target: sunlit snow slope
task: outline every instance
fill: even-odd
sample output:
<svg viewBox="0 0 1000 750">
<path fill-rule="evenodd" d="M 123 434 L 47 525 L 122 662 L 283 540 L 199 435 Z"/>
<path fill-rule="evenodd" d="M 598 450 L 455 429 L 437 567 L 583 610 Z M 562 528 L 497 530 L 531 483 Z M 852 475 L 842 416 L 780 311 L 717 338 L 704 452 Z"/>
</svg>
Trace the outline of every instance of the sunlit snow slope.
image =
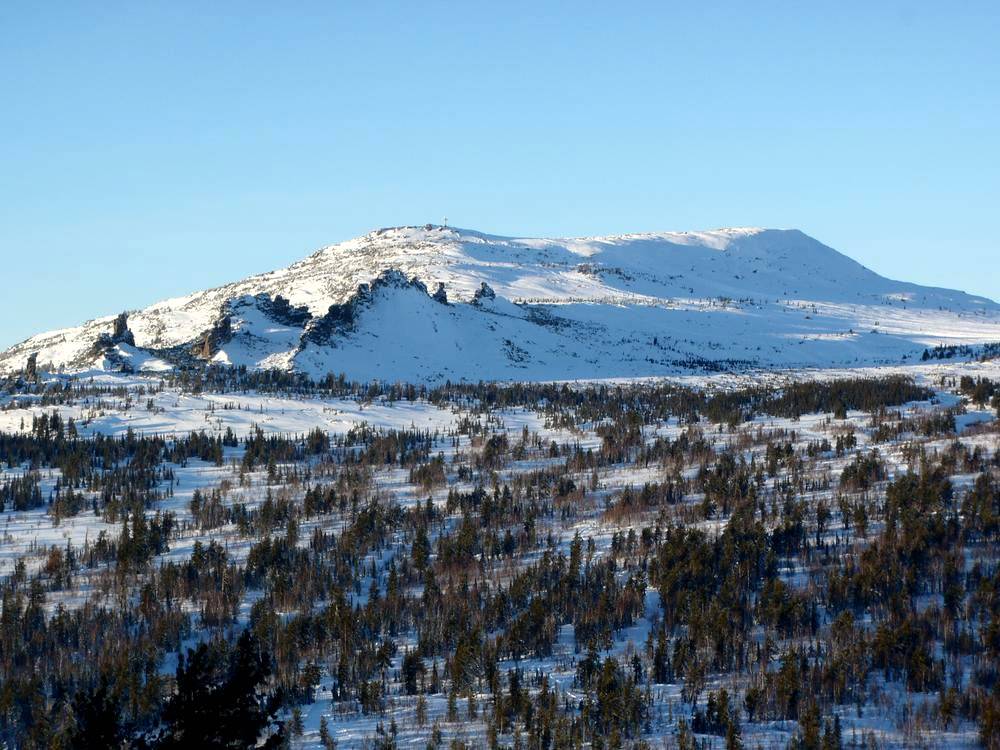
<svg viewBox="0 0 1000 750">
<path fill-rule="evenodd" d="M 701 370 L 870 365 L 913 361 L 930 345 L 1000 342 L 1000 306 L 982 297 L 888 280 L 797 230 L 734 229 L 573 239 L 515 239 L 450 228 L 426 226 L 384 229 L 322 250 L 287 268 L 129 312 L 125 326 L 112 315 L 76 327 L 38 335 L 0 354 L 0 372 L 22 370 L 34 352 L 39 369 L 161 369 L 203 361 L 301 370 L 310 374 L 345 373 L 349 378 L 422 381 L 498 379 L 556 379 L 648 376 Z"/>
</svg>

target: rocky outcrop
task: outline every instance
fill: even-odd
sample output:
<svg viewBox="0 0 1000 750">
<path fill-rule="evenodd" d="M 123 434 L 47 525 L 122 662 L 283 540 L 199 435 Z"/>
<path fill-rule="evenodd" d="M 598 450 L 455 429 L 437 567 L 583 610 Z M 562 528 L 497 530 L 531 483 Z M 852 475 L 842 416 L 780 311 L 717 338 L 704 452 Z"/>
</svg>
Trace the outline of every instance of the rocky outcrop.
<svg viewBox="0 0 1000 750">
<path fill-rule="evenodd" d="M 116 317 L 113 325 L 112 340 L 113 344 L 126 343 L 135 347 L 135 342 L 134 335 L 128 327 L 128 312 L 122 312 Z"/>
<path fill-rule="evenodd" d="M 427 286 L 417 278 L 408 279 L 405 274 L 395 269 L 390 269 L 383 272 L 370 283 L 360 284 L 349 300 L 340 304 L 333 304 L 323 316 L 311 319 L 303 336 L 303 344 L 330 345 L 336 335 L 343 335 L 353 330 L 360 310 L 371 304 L 376 293 L 381 289 L 389 288 L 402 289 L 414 289 L 428 295 Z M 439 288 L 443 295 L 443 284 Z"/>
<path fill-rule="evenodd" d="M 326 314 L 318 318 L 314 318 L 307 327 L 303 335 L 303 343 L 310 343 L 318 345 L 327 345 L 337 333 L 345 333 L 353 329 L 355 321 L 355 306 L 353 300 L 342 304 L 334 304 L 330 306 Z"/>
<path fill-rule="evenodd" d="M 434 300 L 442 304 L 448 304 L 448 299 L 444 284 L 443 282 L 439 282 L 436 290 L 432 296 Z"/>
<path fill-rule="evenodd" d="M 267 294 L 259 294 L 254 297 L 257 306 L 263 313 L 276 322 L 286 326 L 300 328 L 305 327 L 313 317 L 306 306 L 292 306 L 287 299 L 279 294 L 272 298 Z"/>
<path fill-rule="evenodd" d="M 192 354 L 199 359 L 208 360 L 212 359 L 225 343 L 231 340 L 233 335 L 231 315 L 227 311 L 216 321 L 212 328 L 204 332 L 191 348 Z"/>
<path fill-rule="evenodd" d="M 429 294 L 426 285 L 416 277 L 412 278 L 408 278 L 402 271 L 395 269 L 386 269 L 369 284 L 363 284 L 358 287 L 359 295 L 364 287 L 368 287 L 368 298 L 381 288 L 392 288 L 403 289 L 410 288 L 418 290 L 425 294 Z"/>
<path fill-rule="evenodd" d="M 473 304 L 479 304 L 484 301 L 488 300 L 492 300 L 496 298 L 496 293 L 486 282 L 482 282 L 480 288 L 474 293 L 473 300 Z"/>
<path fill-rule="evenodd" d="M 134 335 L 128 326 L 128 312 L 122 312 L 113 321 L 111 333 L 104 332 L 99 335 L 83 358 L 90 362 L 102 358 L 107 359 L 114 365 L 127 369 L 116 353 L 116 346 L 123 344 L 135 347 Z"/>
</svg>

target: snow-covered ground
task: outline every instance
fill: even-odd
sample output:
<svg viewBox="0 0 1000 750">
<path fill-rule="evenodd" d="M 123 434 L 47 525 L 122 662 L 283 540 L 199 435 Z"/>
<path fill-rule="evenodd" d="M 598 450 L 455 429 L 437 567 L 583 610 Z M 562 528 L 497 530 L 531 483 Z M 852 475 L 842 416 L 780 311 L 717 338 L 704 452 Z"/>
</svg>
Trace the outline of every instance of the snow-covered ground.
<svg viewBox="0 0 1000 750">
<path fill-rule="evenodd" d="M 426 403 L 404 401 L 389 405 L 383 402 L 366 403 L 350 399 L 293 398 L 259 394 L 193 394 L 172 390 L 165 390 L 150 396 L 126 399 L 100 398 L 84 398 L 71 405 L 41 407 L 28 401 L 21 407 L 0 409 L 0 431 L 16 432 L 31 428 L 31 417 L 58 412 L 63 419 L 73 418 L 81 435 L 119 435 L 130 429 L 143 434 L 171 434 L 180 435 L 203 430 L 211 434 L 224 433 L 229 429 L 239 436 L 245 436 L 258 427 L 268 433 L 303 434 L 317 427 L 327 432 L 344 434 L 352 427 L 365 423 L 375 428 L 439 430 L 452 426 L 456 420 L 455 414 Z"/>
<path fill-rule="evenodd" d="M 440 431 L 433 453 L 441 452 L 449 469 L 448 483 L 429 492 L 411 483 L 406 469 L 389 465 L 373 473 L 373 486 L 388 503 L 410 508 L 430 495 L 438 509 L 445 508 L 449 488 L 469 492 L 475 483 L 456 477 L 457 466 L 466 464 L 476 451 L 469 436 L 454 433 L 462 417 L 482 418 L 419 401 L 294 398 L 256 393 L 189 393 L 163 386 L 155 376 L 93 373 L 94 383 L 109 387 L 118 395 L 87 396 L 64 406 L 41 406 L 33 396 L 0 398 L 0 433 L 29 430 L 34 417 L 58 411 L 64 419 L 73 418 L 81 435 L 119 435 L 128 432 L 183 435 L 200 429 L 218 435 L 230 429 L 243 437 L 258 427 L 273 434 L 302 435 L 317 427 L 337 436 L 362 423 L 381 428 Z M 367 747 L 379 727 L 396 723 L 400 747 L 425 747 L 432 726 L 438 725 L 447 739 L 460 739 L 477 748 L 485 742 L 484 721 L 467 719 L 465 701 L 460 701 L 458 721 L 449 722 L 446 694 L 427 695 L 427 725 L 416 722 L 416 698 L 403 695 L 397 678 L 392 678 L 384 714 L 363 714 L 354 701 L 333 701 L 331 674 L 324 670 L 313 701 L 302 707 L 305 731 L 297 746 L 319 748 L 318 727 L 323 717 L 342 748 Z M 846 420 L 832 421 L 830 414 L 813 414 L 790 420 L 763 415 L 736 429 L 705 423 L 699 426 L 715 450 L 735 449 L 760 462 L 768 439 L 793 441 L 797 449 L 847 433 L 856 435 L 858 446 L 842 455 L 819 454 L 807 469 L 810 478 L 837 477 L 854 457 L 877 446 L 891 477 L 905 473 L 912 460 L 907 444 L 917 437 L 908 434 L 895 443 L 873 445 L 871 415 L 852 411 Z M 768 382 L 904 372 L 939 391 L 933 401 L 908 404 L 896 410 L 901 417 L 915 417 L 948 409 L 966 410 L 956 416 L 957 434 L 922 441 L 927 452 L 944 452 L 956 443 L 994 456 L 1000 447 L 995 412 L 974 408 L 942 385 L 942 380 L 967 375 L 1000 379 L 1000 362 L 945 363 L 879 369 L 859 368 L 771 373 Z M 600 469 L 597 484 L 564 520 L 546 521 L 542 531 L 552 534 L 555 548 L 566 552 L 575 533 L 592 542 L 596 560 L 611 556 L 614 537 L 660 520 L 646 516 L 609 520 L 605 505 L 626 489 L 666 478 L 661 465 L 638 466 L 626 463 Z M 863 706 L 839 706 L 846 741 L 871 733 L 882 746 L 910 747 L 917 740 L 928 746 L 971 747 L 976 745 L 975 728 L 968 722 L 915 734 L 910 725 L 913 699 L 898 682 L 886 682 L 876 675 L 872 694 Z M 103 532 L 113 537 L 121 528 L 87 509 L 73 517 L 56 521 L 45 507 L 29 512 L 0 512 L 0 575 L 9 575 L 16 561 L 23 559 L 30 573 L 40 570 L 51 547 L 83 547 Z M 238 466 L 242 448 L 228 449 L 221 467 L 196 460 L 169 467 L 174 475 L 169 494 L 148 513 L 171 511 L 182 525 L 193 521 L 189 506 L 195 490 L 222 489 L 225 504 L 258 508 L 270 491 L 286 492 L 298 502 L 302 486 L 277 487 L 260 469 L 242 477 Z M 491 414 L 515 444 L 526 428 L 545 447 L 551 442 L 598 450 L 602 441 L 591 426 L 573 430 L 546 427 L 543 415 L 522 407 Z M 503 669 L 541 670 L 566 698 L 578 701 L 584 694 L 574 682 L 579 659 L 572 625 L 562 625 L 551 658 L 504 661 Z M 190 558 L 196 543 L 220 542 L 236 563 L 245 561 L 251 542 L 230 525 L 205 531 L 190 525 L 178 533 L 158 562 Z M 655 686 L 648 738 L 670 739 L 692 707 L 681 698 L 681 683 Z M 658 592 L 650 585 L 641 617 L 617 634 L 608 653 L 621 657 L 640 651 L 661 613 Z M 744 740 L 749 747 L 785 747 L 796 729 L 795 722 L 760 722 L 744 726 Z M 47 608 L 81 606 L 89 596 L 99 597 L 99 571 L 81 572 L 74 591 L 51 592 Z M 812 508 L 822 499 L 833 511 L 828 538 L 850 535 L 837 508 L 835 479 L 832 486 L 809 489 L 798 496 Z M 500 481 L 566 461 L 538 450 L 496 472 Z M 815 572 L 800 560 L 779 560 L 779 577 L 795 590 L 807 590 Z M 677 382 L 713 388 L 736 387 L 761 380 L 750 374 L 680 377 Z M 367 561 L 383 580 L 392 557 L 408 550 L 408 540 L 395 536 Z M 303 521 L 298 536 L 304 547 L 316 527 L 333 534 L 342 531 L 343 518 L 335 513 Z M 676 439 L 686 428 L 673 419 L 643 426 L 647 442 L 659 436 Z M 743 685 L 742 676 L 709 674 L 705 690 L 726 687 L 737 694 Z M 403 649 L 415 645 L 412 633 L 401 633 L 390 673 L 400 669 Z M 715 535 L 725 529 L 725 517 L 689 522 Z M 239 609 L 242 624 L 260 591 L 247 591 Z M 701 497 L 692 494 L 670 517 L 680 520 Z M 42 478 L 43 493 L 49 493 L 59 474 L 46 468 Z M 958 493 L 964 492 L 975 477 L 957 474 L 952 478 Z M 783 476 L 768 478 L 767 491 L 775 491 Z M 699 464 L 684 466 L 685 477 L 696 476 Z M 365 603 L 364 588 L 352 595 L 352 603 Z M 701 737 L 712 746 L 722 747 L 722 737 Z M 24 473 L 25 467 L 6 467 L 4 475 Z M 919 695 L 916 702 L 932 703 L 934 695 Z M 590 477 L 583 471 L 574 479 L 585 485 Z M 489 698 L 485 692 L 475 694 L 482 707 Z M 536 559 L 531 555 L 517 561 L 521 566 Z M 173 655 L 162 669 L 171 670 Z"/>
<path fill-rule="evenodd" d="M 0 373 L 20 370 L 34 352 L 40 365 L 75 369 L 97 365 L 158 371 L 193 353 L 227 364 L 298 369 L 314 376 L 343 372 L 354 380 L 425 381 L 499 379 L 538 380 L 648 376 L 699 371 L 786 367 L 843 367 L 914 362 L 928 346 L 1000 342 L 1000 307 L 989 299 L 885 279 L 798 231 L 747 229 L 642 234 L 580 239 L 518 239 L 430 226 L 385 229 L 323 249 L 290 267 L 131 312 L 127 321 L 136 346 L 124 338 L 95 351 L 98 335 L 112 333 L 114 315 L 31 338 L 0 355 Z M 432 296 L 441 283 L 447 300 Z"/>
</svg>

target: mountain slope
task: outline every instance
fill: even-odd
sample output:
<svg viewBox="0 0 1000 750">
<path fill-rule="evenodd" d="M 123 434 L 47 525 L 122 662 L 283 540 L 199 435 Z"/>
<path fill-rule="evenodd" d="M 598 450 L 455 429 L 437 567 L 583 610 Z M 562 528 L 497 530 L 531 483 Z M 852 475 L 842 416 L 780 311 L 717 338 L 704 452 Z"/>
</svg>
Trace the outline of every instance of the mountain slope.
<svg viewBox="0 0 1000 750">
<path fill-rule="evenodd" d="M 160 303 L 124 316 L 101 318 L 77 327 L 34 336 L 0 355 L 0 371 L 20 371 L 34 354 L 39 367 L 79 370 L 94 368 L 158 369 L 207 361 L 249 366 L 299 369 L 313 375 L 345 372 L 350 378 L 431 381 L 450 379 L 544 379 L 643 376 L 712 369 L 868 365 L 912 360 L 930 345 L 1000 342 L 1000 305 L 960 292 L 890 281 L 796 230 L 731 229 L 574 239 L 514 239 L 449 228 L 425 226 L 384 229 L 321 250 L 287 268 Z"/>
</svg>

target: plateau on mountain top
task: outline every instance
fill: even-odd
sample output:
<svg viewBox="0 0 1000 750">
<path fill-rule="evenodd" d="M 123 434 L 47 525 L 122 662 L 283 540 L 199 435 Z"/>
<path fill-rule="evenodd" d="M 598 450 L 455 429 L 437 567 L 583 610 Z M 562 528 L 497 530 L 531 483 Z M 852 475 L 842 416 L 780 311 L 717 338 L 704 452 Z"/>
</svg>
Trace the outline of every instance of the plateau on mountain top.
<svg viewBox="0 0 1000 750">
<path fill-rule="evenodd" d="M 936 347 L 975 347 L 1000 341 L 1000 305 L 984 297 L 886 279 L 798 230 L 743 228 L 566 239 L 511 238 L 442 226 L 389 227 L 322 249 L 287 268 L 32 337 L 0 354 L 0 373 L 31 369 L 67 372 L 94 370 L 157 371 L 206 363 L 295 370 L 315 377 L 340 372 L 352 379 L 422 382 L 497 380 L 549 380 L 655 376 L 700 372 L 897 365 L 918 361 Z"/>
</svg>

